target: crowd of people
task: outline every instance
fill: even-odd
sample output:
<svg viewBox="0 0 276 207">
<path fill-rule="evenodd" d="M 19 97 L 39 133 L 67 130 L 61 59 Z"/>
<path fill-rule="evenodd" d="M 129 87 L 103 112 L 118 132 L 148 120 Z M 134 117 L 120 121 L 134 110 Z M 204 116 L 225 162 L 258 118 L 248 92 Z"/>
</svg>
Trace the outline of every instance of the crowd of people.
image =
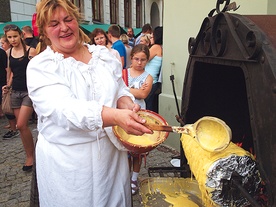
<svg viewBox="0 0 276 207">
<path fill-rule="evenodd" d="M 137 181 L 141 165 L 141 156 L 128 151 L 115 136 L 112 130 L 112 126 L 117 125 L 123 128 L 127 133 L 138 135 L 153 132 L 144 126 L 145 120 L 138 116 L 137 112 L 141 109 L 147 109 L 157 112 L 156 99 L 161 90 L 162 46 L 163 27 L 152 28 L 150 24 L 145 24 L 140 35 L 135 38 L 132 28 L 128 28 L 127 34 L 121 34 L 119 25 L 111 25 L 107 31 L 98 28 L 87 35 L 80 29 L 79 24 L 81 17 L 77 7 L 71 1 L 57 0 L 42 0 L 37 4 L 36 25 L 40 36 L 35 37 L 32 27 L 26 26 L 22 28 L 12 24 L 4 26 L 4 36 L 1 37 L 0 74 L 1 93 L 5 94 L 11 92 L 11 106 L 14 114 L 4 114 L 0 109 L 0 116 L 9 119 L 6 127 L 8 130 L 2 139 L 9 139 L 20 135 L 26 156 L 22 171 L 33 171 L 33 185 L 37 187 L 37 192 L 31 191 L 39 198 L 33 200 L 43 206 L 131 206 L 131 195 L 136 194 L 138 190 L 138 185 Z M 35 144 L 28 124 L 33 114 L 37 117 L 38 138 Z M 122 74 L 123 69 L 127 72 L 127 79 L 123 81 Z"/>
</svg>

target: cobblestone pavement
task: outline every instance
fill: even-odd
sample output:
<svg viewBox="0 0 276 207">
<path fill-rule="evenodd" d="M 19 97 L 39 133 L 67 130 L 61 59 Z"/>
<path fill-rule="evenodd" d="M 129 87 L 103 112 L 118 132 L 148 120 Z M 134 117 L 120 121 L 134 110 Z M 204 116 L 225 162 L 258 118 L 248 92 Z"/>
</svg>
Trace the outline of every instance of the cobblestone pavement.
<svg viewBox="0 0 276 207">
<path fill-rule="evenodd" d="M 26 172 L 28 173 L 22 171 L 22 167 L 24 164 L 25 158 L 25 154 L 20 137 L 21 136 L 8 140 L 2 140 L 2 136 L 8 131 L 3 127 L 8 124 L 7 119 L 0 119 L 0 176 L 0 207 L 29 207 L 31 180 L 32 172 Z M 148 177 L 148 167 L 164 167 L 171 166 L 170 162 L 171 158 L 180 155 L 176 150 L 172 149 L 167 146 L 162 144 L 155 149 L 151 151 L 147 157 L 145 167 L 144 160 L 140 172 L 140 178 Z M 141 199 L 138 193 L 137 195 L 133 196 L 133 207 L 142 207 Z M 35 140 L 37 136 L 36 124 L 30 122 L 30 127 L 32 131 Z"/>
</svg>

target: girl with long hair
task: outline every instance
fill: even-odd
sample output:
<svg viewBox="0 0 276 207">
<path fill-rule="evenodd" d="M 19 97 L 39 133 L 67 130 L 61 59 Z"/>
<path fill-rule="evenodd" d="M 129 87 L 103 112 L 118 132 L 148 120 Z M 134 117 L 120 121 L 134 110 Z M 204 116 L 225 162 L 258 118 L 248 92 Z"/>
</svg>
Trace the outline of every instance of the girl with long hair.
<svg viewBox="0 0 276 207">
<path fill-rule="evenodd" d="M 8 92 L 8 89 L 12 88 L 11 99 L 11 105 L 13 109 L 17 124 L 17 129 L 19 130 L 21 138 L 26 155 L 25 163 L 22 168 L 23 171 L 29 171 L 32 169 L 34 156 L 34 146 L 33 137 L 29 127 L 28 126 L 28 122 L 31 116 L 33 111 L 32 102 L 28 95 L 27 85 L 26 78 L 26 71 L 29 61 L 32 57 L 36 55 L 35 49 L 25 45 L 24 41 L 22 38 L 22 31 L 15 25 L 12 24 L 4 26 L 4 30 L 5 34 L 11 46 L 11 48 L 7 50 L 8 60 L 8 69 L 11 73 L 7 85 L 3 86 L 4 92 Z"/>
</svg>

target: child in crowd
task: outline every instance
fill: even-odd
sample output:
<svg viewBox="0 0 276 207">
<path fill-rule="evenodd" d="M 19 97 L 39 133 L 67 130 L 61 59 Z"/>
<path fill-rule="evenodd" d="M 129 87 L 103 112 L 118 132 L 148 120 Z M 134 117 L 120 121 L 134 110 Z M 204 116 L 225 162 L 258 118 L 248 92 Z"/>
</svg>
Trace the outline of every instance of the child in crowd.
<svg viewBox="0 0 276 207">
<path fill-rule="evenodd" d="M 144 100 L 150 92 L 152 87 L 153 79 L 151 75 L 145 71 L 145 67 L 149 59 L 149 50 L 147 46 L 142 44 L 137 44 L 139 45 L 134 46 L 132 50 L 130 55 L 131 59 L 131 66 L 128 70 L 128 84 L 130 91 L 135 97 L 135 101 L 134 102 L 140 105 L 141 109 L 145 109 L 146 105 Z M 132 195 L 136 194 L 138 190 L 138 186 L 137 179 L 140 171 L 141 163 L 141 155 L 130 152 L 129 155 L 130 171 L 132 166 L 133 170 L 131 178 L 131 183 Z"/>
</svg>

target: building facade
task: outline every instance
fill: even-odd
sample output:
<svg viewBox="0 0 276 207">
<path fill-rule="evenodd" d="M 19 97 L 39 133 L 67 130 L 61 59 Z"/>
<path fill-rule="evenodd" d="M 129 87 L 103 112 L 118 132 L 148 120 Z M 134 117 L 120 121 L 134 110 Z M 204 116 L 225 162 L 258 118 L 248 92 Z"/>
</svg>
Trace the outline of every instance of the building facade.
<svg viewBox="0 0 276 207">
<path fill-rule="evenodd" d="M 118 24 L 122 27 L 127 27 L 140 28 L 146 23 L 150 23 L 153 27 L 158 26 L 162 26 L 163 18 L 163 4 L 162 0 L 71 0 L 75 5 L 79 7 L 81 13 L 83 14 L 84 20 L 87 24 L 99 23 L 108 24 Z M 3 2 L 2 6 L 2 10 L 0 14 L 0 22 L 15 21 L 23 21 L 32 19 L 32 15 L 36 10 L 36 4 L 40 0 L 2 0 Z"/>
</svg>

